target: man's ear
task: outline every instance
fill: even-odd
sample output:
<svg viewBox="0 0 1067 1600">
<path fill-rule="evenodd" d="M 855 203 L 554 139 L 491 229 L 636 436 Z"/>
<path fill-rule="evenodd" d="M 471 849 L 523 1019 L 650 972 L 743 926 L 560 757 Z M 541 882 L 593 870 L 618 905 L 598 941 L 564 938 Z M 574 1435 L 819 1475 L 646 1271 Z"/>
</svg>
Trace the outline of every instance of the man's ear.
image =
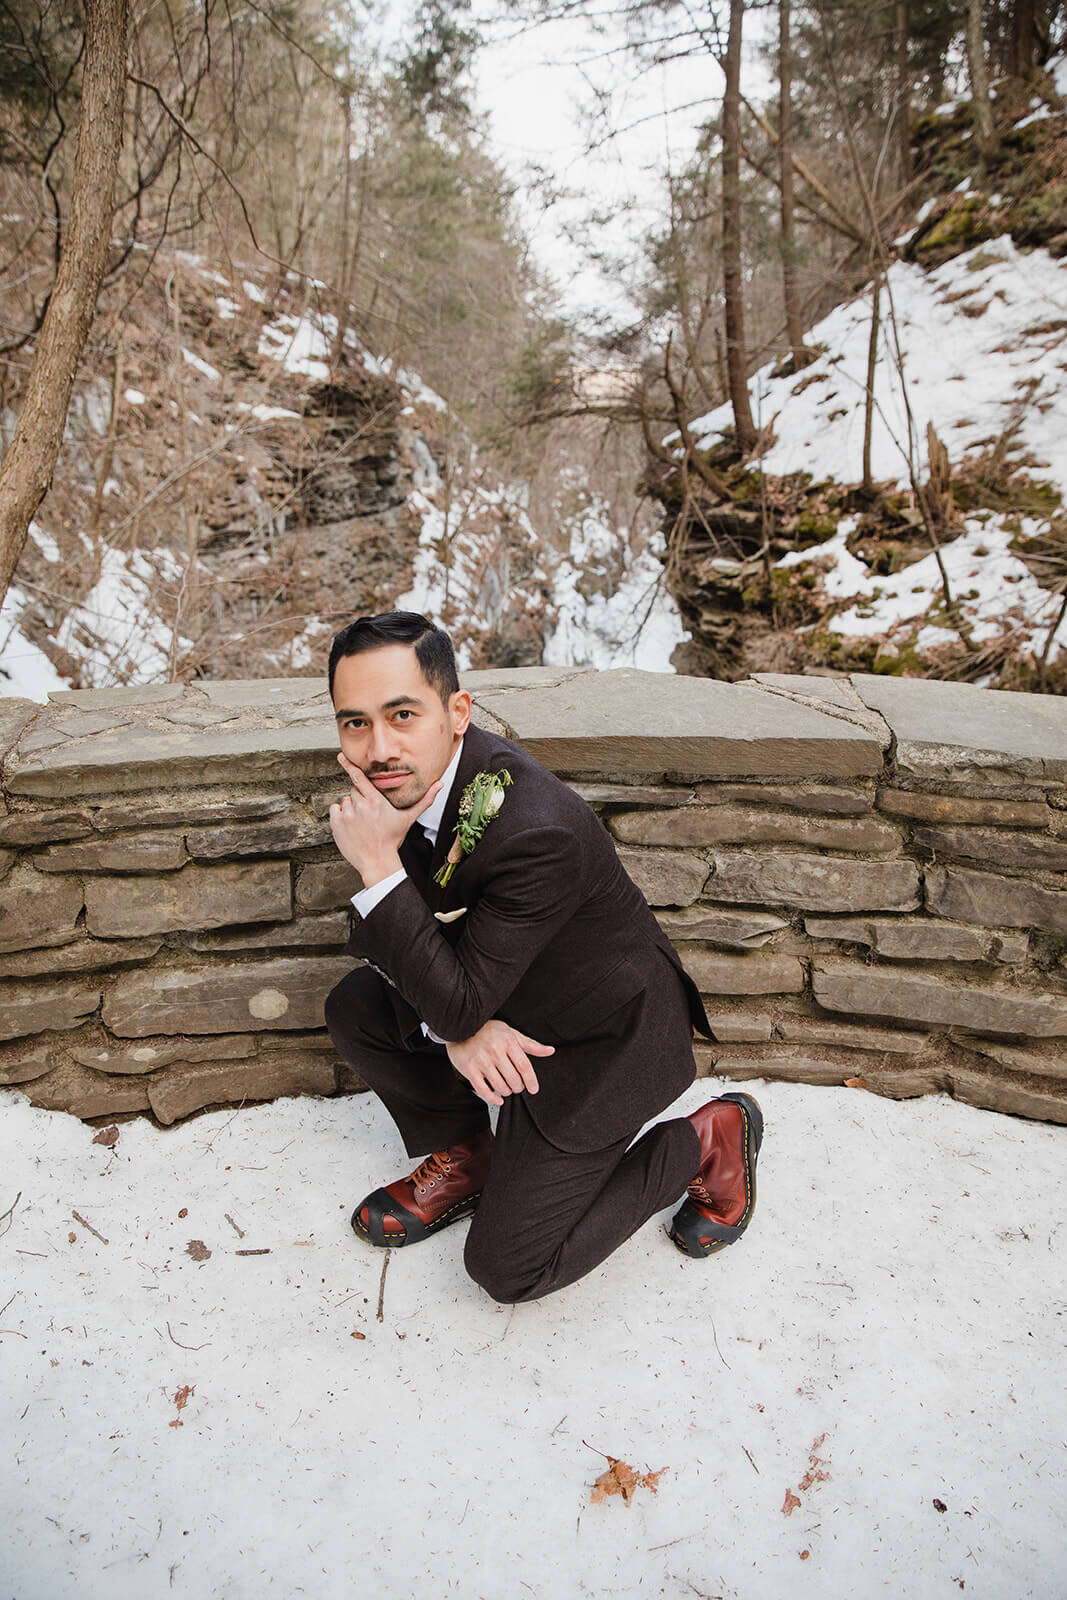
<svg viewBox="0 0 1067 1600">
<path fill-rule="evenodd" d="M 462 690 L 458 690 L 450 697 L 449 708 L 454 733 L 455 737 L 461 737 L 466 731 L 471 719 L 472 704 L 469 692 Z"/>
</svg>

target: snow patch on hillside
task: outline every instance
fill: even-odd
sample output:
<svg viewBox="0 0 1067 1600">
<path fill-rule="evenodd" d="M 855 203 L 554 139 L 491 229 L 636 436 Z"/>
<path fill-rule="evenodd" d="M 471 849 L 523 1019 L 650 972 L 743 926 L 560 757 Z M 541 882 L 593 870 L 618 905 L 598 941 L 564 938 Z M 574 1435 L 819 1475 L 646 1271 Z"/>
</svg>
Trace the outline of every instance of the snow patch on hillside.
<svg viewBox="0 0 1067 1600">
<path fill-rule="evenodd" d="M 1008 459 L 1067 495 L 1067 265 L 1041 249 L 1023 252 L 1005 235 L 928 271 L 901 261 L 892 265 L 882 291 L 871 447 L 872 477 L 890 485 L 924 482 L 928 474 L 927 424 L 932 424 L 954 464 L 999 446 Z M 823 353 L 799 375 L 776 377 L 768 365 L 750 383 L 754 416 L 769 435 L 761 466 L 772 475 L 806 472 L 816 482 L 854 483 L 861 479 L 872 289 L 830 313 L 807 337 Z M 941 557 L 952 595 L 974 644 L 1010 635 L 1014 652 L 1055 658 L 1067 644 L 1067 628 L 1057 624 L 1063 596 L 1040 585 L 1016 552 L 1049 526 L 1046 519 L 981 512 L 967 518 L 963 533 L 942 545 Z M 846 547 L 856 520 L 845 518 L 830 541 L 785 557 L 780 567 L 809 563 L 820 572 L 826 598 L 858 602 L 829 620 L 830 632 L 858 640 L 886 636 L 890 652 L 906 640 L 921 652 L 960 642 L 960 634 L 942 616 L 920 626 L 926 613 L 944 602 L 941 573 L 934 553 L 890 577 L 877 576 Z M 732 425 L 731 409 L 724 405 L 697 420 L 690 430 L 704 448 L 714 446 Z"/>
</svg>

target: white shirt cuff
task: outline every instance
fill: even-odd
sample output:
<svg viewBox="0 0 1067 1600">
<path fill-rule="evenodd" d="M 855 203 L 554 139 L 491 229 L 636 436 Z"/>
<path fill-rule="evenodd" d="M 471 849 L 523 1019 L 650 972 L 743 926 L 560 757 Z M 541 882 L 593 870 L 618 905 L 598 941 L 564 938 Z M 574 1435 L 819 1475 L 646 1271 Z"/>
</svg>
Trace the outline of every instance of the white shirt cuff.
<svg viewBox="0 0 1067 1600">
<path fill-rule="evenodd" d="M 368 888 L 363 889 L 351 897 L 351 902 L 360 917 L 365 919 L 387 895 L 408 876 L 405 870 L 402 866 L 387 878 Z"/>
</svg>

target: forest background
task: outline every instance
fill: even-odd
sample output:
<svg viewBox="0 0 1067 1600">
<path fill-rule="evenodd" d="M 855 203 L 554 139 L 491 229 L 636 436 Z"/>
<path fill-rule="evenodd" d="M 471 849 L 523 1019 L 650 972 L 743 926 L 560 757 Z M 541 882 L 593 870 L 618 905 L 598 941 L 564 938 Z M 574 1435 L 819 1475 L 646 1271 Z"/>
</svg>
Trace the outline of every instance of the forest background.
<svg viewBox="0 0 1067 1600">
<path fill-rule="evenodd" d="M 407 601 L 433 607 L 455 631 L 470 665 L 623 658 L 734 678 L 753 670 L 905 670 L 1043 690 L 1062 687 L 1057 631 L 1067 608 L 1067 545 L 1059 493 L 1025 445 L 1026 392 L 1010 397 L 1004 425 L 960 453 L 913 418 L 897 322 L 905 263 L 928 273 L 1000 236 L 1057 264 L 1067 246 L 1067 153 L 1054 62 L 1067 28 L 1063 6 L 1032 0 L 819 0 L 814 4 L 546 1 L 481 18 L 457 0 L 425 0 L 405 26 L 346 0 L 202 0 L 202 4 L 0 0 L 0 585 L 5 591 L 7 692 L 26 684 L 11 664 L 25 651 L 46 687 L 320 670 L 331 631 L 356 611 Z M 707 95 L 672 109 L 692 130 L 651 194 L 578 205 L 556 172 L 533 174 L 520 212 L 516 176 L 494 153 L 471 83 L 485 36 L 581 19 L 604 46 L 590 54 L 589 148 L 605 148 L 625 134 L 616 87 L 676 63 L 696 68 Z M 864 436 L 847 471 L 771 471 L 769 453 L 787 424 L 753 408 L 753 374 L 791 381 L 798 397 L 843 355 L 819 340 L 829 313 L 860 300 L 868 333 L 866 374 L 851 402 Z M 1038 591 L 1044 628 L 977 627 L 948 557 L 976 512 L 995 518 Z M 921 619 L 933 643 L 890 627 L 845 640 L 834 628 L 845 558 L 886 579 L 932 560 L 937 578 Z M 566 201 L 573 244 L 623 293 L 579 315 L 531 250 L 529 194 Z M 878 471 L 879 365 L 894 368 L 906 402 L 901 471 Z M 618 226 L 628 204 L 641 219 L 637 239 Z"/>
</svg>

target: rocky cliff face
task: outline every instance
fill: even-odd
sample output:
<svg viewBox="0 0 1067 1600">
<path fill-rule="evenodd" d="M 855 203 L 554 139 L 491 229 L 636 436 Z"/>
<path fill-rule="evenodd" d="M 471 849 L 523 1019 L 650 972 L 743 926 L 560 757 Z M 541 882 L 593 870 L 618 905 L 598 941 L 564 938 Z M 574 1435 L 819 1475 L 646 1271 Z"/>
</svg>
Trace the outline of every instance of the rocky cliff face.
<svg viewBox="0 0 1067 1600">
<path fill-rule="evenodd" d="M 303 283 L 220 273 L 196 257 L 178 256 L 149 273 L 132 308 L 105 306 L 76 392 L 54 487 L 31 531 L 0 632 L 0 667 L 12 692 L 64 686 L 86 687 L 169 678 L 261 677 L 283 672 L 321 673 L 331 634 L 353 615 L 415 601 L 416 564 L 470 664 L 538 661 L 553 620 L 547 572 L 538 557 L 541 540 L 523 510 L 521 487 L 510 488 L 479 462 L 444 401 L 417 378 L 375 358 Z"/>
</svg>

